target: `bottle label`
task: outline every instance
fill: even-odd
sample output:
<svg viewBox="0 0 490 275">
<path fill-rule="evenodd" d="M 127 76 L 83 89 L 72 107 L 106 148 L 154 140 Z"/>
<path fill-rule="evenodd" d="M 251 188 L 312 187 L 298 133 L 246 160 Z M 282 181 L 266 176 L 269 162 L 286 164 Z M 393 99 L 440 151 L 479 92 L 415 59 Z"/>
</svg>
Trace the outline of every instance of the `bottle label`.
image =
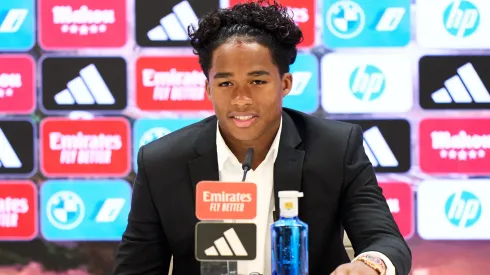
<svg viewBox="0 0 490 275">
<path fill-rule="evenodd" d="M 285 202 L 284 204 L 284 208 L 285 210 L 289 210 L 293 209 L 294 205 L 293 202 L 289 201 L 290 202 Z"/>
</svg>

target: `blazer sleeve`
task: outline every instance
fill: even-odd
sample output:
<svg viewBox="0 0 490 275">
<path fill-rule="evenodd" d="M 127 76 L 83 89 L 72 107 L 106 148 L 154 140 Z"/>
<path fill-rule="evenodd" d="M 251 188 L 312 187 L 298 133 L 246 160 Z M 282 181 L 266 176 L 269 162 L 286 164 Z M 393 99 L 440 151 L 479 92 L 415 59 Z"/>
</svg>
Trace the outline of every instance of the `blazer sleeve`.
<svg viewBox="0 0 490 275">
<path fill-rule="evenodd" d="M 150 193 L 149 184 L 144 165 L 144 146 L 139 150 L 137 159 L 138 167 L 137 176 L 133 186 L 133 190 L 131 208 L 128 219 L 128 224 L 117 251 L 115 268 L 113 274 L 116 275 L 157 275 L 168 274 L 171 257 L 171 253 L 156 209 L 153 203 L 152 194 Z"/>
<path fill-rule="evenodd" d="M 346 152 L 344 159 L 343 188 L 341 207 L 341 213 L 342 223 L 352 244 L 354 250 L 357 255 L 364 252 L 373 251 L 379 252 L 387 256 L 391 261 L 395 267 L 397 275 L 405 275 L 409 274 L 411 267 L 411 252 L 407 244 L 401 234 L 397 225 L 394 220 L 381 189 L 378 184 L 374 170 L 364 150 L 363 143 L 363 135 L 360 126 L 356 125 L 351 129 Z"/>
</svg>

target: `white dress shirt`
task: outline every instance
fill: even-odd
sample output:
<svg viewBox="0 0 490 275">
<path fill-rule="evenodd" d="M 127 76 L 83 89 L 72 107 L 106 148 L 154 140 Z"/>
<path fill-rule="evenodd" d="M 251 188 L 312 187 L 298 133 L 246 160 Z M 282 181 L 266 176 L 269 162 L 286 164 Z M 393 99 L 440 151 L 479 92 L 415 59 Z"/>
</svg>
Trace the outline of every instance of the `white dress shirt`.
<svg viewBox="0 0 490 275">
<path fill-rule="evenodd" d="M 274 164 L 277 156 L 282 126 L 282 120 L 281 118 L 280 126 L 275 138 L 263 162 L 254 170 L 249 170 L 247 174 L 246 182 L 251 182 L 257 184 L 257 215 L 255 219 L 241 222 L 254 222 L 257 226 L 257 256 L 255 260 L 238 262 L 238 275 L 247 275 L 254 271 L 264 275 L 271 275 L 271 255 L 270 226 L 273 222 L 274 201 L 273 186 L 273 178 Z M 231 151 L 225 142 L 217 126 L 216 140 L 219 175 L 219 180 L 227 182 L 237 182 L 241 181 L 243 174 L 242 164 Z M 395 275 L 395 268 L 389 259 L 381 253 L 377 252 L 365 252 L 358 256 L 369 253 L 382 259 L 385 263 L 387 267 L 386 275 Z M 234 222 L 228 220 L 224 222 Z M 267 212 L 262 210 L 268 209 Z"/>
</svg>

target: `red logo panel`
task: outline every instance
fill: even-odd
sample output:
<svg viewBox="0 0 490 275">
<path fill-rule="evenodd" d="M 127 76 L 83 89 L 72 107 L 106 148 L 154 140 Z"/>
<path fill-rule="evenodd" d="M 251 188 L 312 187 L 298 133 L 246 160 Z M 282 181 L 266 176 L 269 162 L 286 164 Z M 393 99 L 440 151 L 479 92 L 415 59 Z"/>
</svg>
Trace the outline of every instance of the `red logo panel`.
<svg viewBox="0 0 490 275">
<path fill-rule="evenodd" d="M 257 215 L 257 186 L 255 183 L 235 182 L 224 182 L 202 181 L 197 184 L 196 191 L 196 217 L 200 220 L 222 220 L 231 219 L 235 220 L 244 219 L 255 219 Z"/>
<path fill-rule="evenodd" d="M 41 47 L 45 49 L 89 48 L 94 47 L 121 47 L 125 45 L 127 37 L 126 36 L 126 1 L 118 0 L 39 0 L 39 38 Z"/>
<path fill-rule="evenodd" d="M 34 59 L 27 55 L 0 55 L 0 113 L 19 114 L 30 114 L 35 108 L 35 64 Z"/>
<path fill-rule="evenodd" d="M 109 176 L 119 177 L 126 176 L 130 170 L 130 127 L 128 121 L 122 118 L 99 118 L 88 120 L 74 120 L 62 118 L 47 118 L 42 121 L 40 126 L 41 146 L 41 170 L 47 177 L 77 177 L 92 176 L 111 177 Z"/>
<path fill-rule="evenodd" d="M 490 119 L 463 119 L 455 118 L 453 119 L 428 119 L 424 120 L 420 123 L 419 136 L 420 145 L 419 160 L 421 171 L 428 173 L 452 173 L 477 174 L 486 174 L 490 173 Z"/>
<path fill-rule="evenodd" d="M 212 105 L 206 96 L 205 87 L 205 83 L 206 79 L 200 67 L 197 57 L 193 56 L 191 57 L 140 57 L 136 63 L 136 99 L 137 105 L 141 110 L 152 111 L 158 110 L 179 111 L 213 111 Z"/>
<path fill-rule="evenodd" d="M 293 15 L 293 19 L 303 32 L 304 40 L 297 46 L 302 47 L 313 47 L 315 40 L 315 36 L 316 4 L 315 0 L 305 0 L 301 1 L 295 0 L 280 0 L 279 3 L 287 7 Z M 242 0 L 229 0 L 229 7 L 233 6 L 239 3 L 243 3 L 248 1 Z"/>
<path fill-rule="evenodd" d="M 387 202 L 395 221 L 396 222 L 403 237 L 406 239 L 410 238 L 414 232 L 414 202 L 413 193 L 411 187 L 408 183 L 398 182 L 380 182 L 379 185 L 383 190 L 383 194 L 386 198 Z"/>
<path fill-rule="evenodd" d="M 21 241 L 26 240 L 31 240 L 37 237 L 38 231 L 38 209 L 37 190 L 35 184 L 30 181 L 0 181 L 0 240 L 6 240 L 13 241 L 17 240 Z"/>
</svg>

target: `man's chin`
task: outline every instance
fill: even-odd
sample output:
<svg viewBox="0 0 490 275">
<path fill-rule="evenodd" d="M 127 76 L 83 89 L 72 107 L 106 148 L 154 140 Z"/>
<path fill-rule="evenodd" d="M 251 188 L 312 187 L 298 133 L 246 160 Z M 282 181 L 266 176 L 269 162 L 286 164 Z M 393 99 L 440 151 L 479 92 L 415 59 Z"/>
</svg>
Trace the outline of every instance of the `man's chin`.
<svg viewBox="0 0 490 275">
<path fill-rule="evenodd" d="M 235 140 L 241 141 L 244 142 L 250 142 L 256 140 L 257 140 L 260 135 L 254 131 L 250 129 L 240 129 L 233 131 L 231 134 Z"/>
</svg>

